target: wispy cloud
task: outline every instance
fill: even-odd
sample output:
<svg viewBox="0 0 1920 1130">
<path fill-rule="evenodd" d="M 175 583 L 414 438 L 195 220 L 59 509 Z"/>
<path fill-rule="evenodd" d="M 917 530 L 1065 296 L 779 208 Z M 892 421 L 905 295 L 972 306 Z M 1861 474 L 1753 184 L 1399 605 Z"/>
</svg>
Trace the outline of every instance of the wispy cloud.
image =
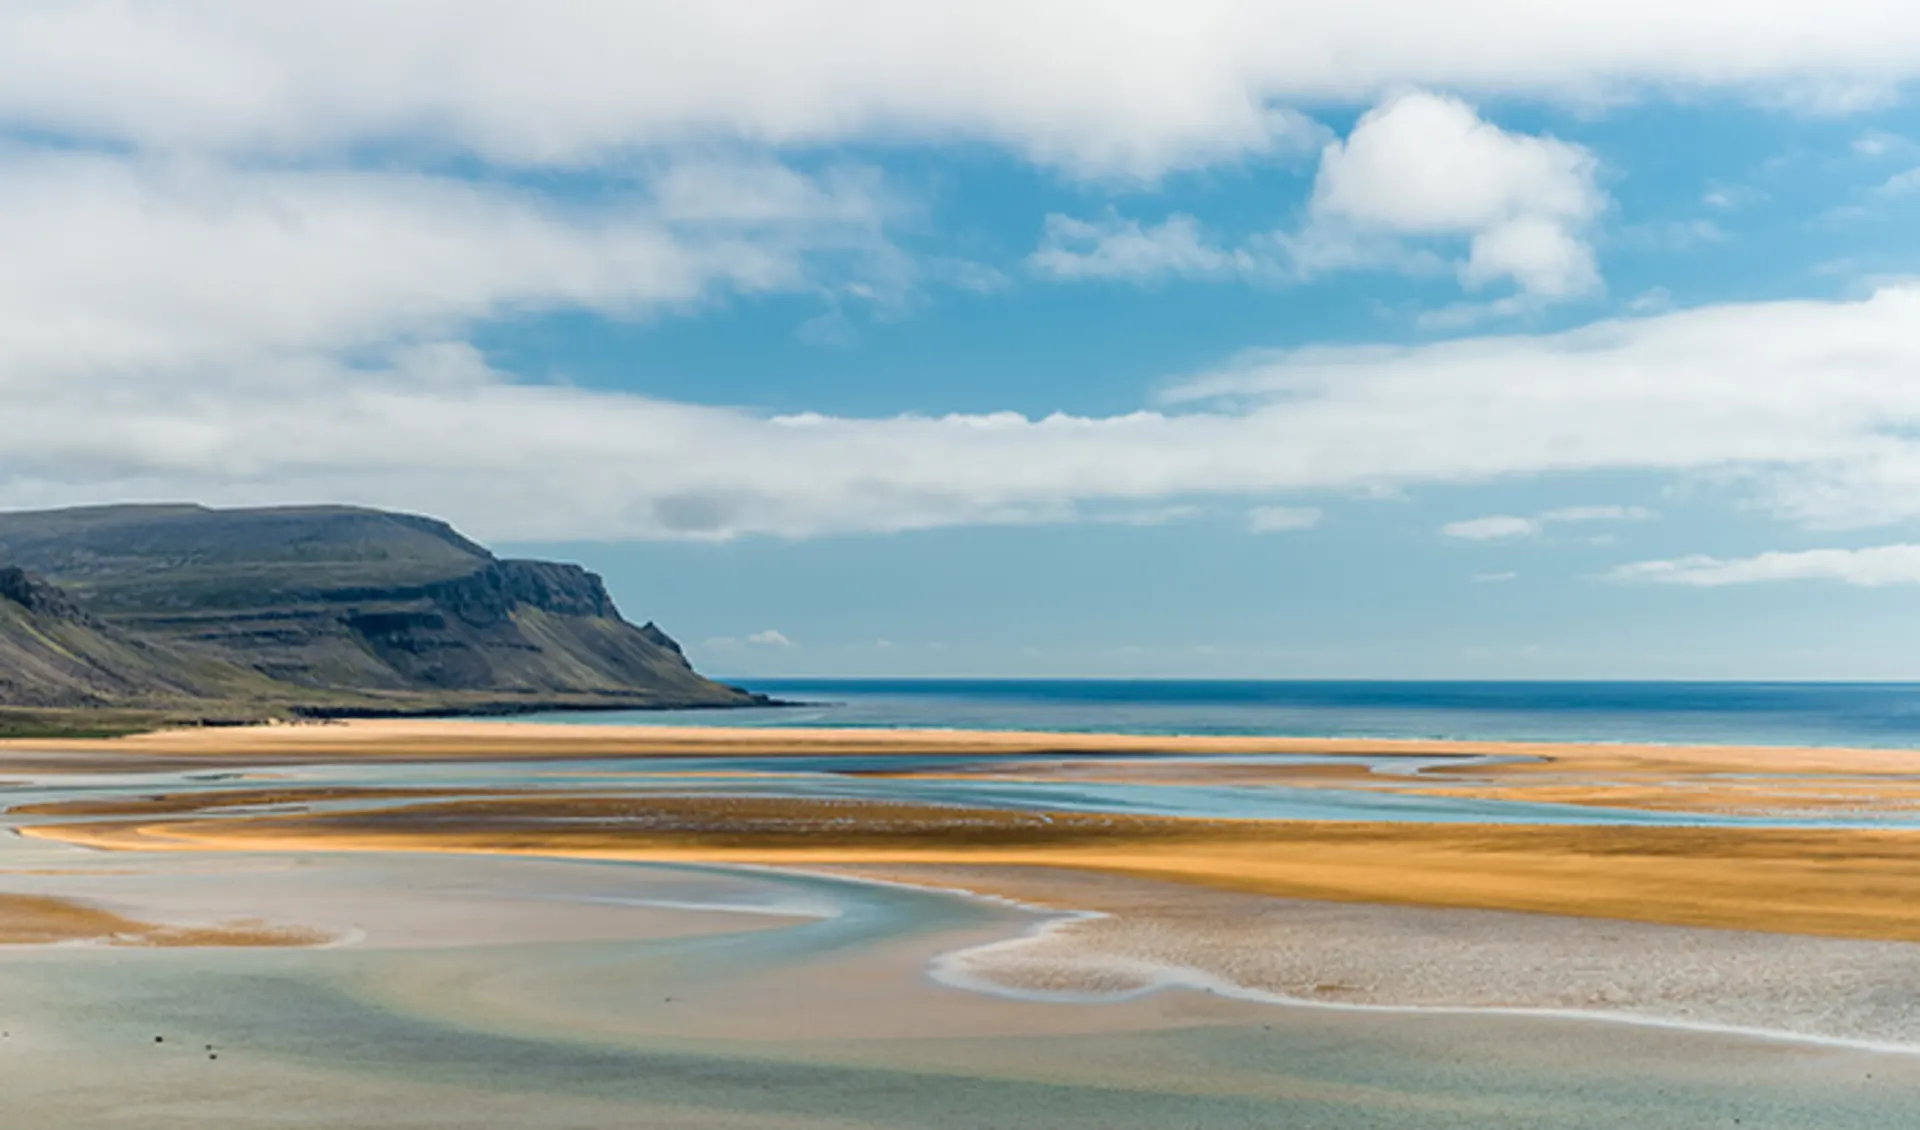
<svg viewBox="0 0 1920 1130">
<path fill-rule="evenodd" d="M 1546 511 L 1534 517 L 1507 515 L 1494 515 L 1448 523 L 1440 529 L 1443 536 L 1465 540 L 1498 540 L 1538 535 L 1548 524 L 1643 520 L 1652 517 L 1652 512 L 1642 507 L 1617 505 L 1587 505 L 1560 508 Z"/>
<path fill-rule="evenodd" d="M 1318 525 L 1323 517 L 1321 510 L 1314 508 L 1275 506 L 1256 507 L 1248 512 L 1248 527 L 1252 533 L 1267 533 L 1307 529 Z"/>
<path fill-rule="evenodd" d="M 1101 279 L 1146 282 L 1169 277 L 1200 278 L 1250 274 L 1259 268 L 1259 261 L 1247 250 L 1223 248 L 1212 241 L 1192 215 L 1176 214 L 1158 224 L 1149 226 L 1111 214 L 1092 222 L 1053 213 L 1047 217 L 1042 245 L 1028 257 L 1028 266 L 1037 273 L 1063 280 Z"/>
<path fill-rule="evenodd" d="M 1610 574 L 1613 579 L 1630 582 L 1707 587 L 1803 580 L 1826 580 L 1867 587 L 1920 583 L 1920 545 L 1899 544 L 1859 549 L 1820 549 L 1800 551 L 1774 551 L 1743 558 L 1721 558 L 1699 555 L 1631 563 L 1616 567 Z"/>
<path fill-rule="evenodd" d="M 1560 508 L 1544 512 L 1540 516 L 1541 521 L 1550 522 L 1642 521 L 1653 517 L 1653 512 L 1641 506 L 1611 505 L 1585 505 Z"/>
<path fill-rule="evenodd" d="M 1493 515 L 1447 523 L 1440 529 L 1443 536 L 1457 539 L 1478 541 L 1507 539 L 1530 536 L 1539 532 L 1540 523 L 1534 519 L 1510 515 Z"/>
<path fill-rule="evenodd" d="M 1920 168 L 1915 168 L 1892 176 L 1882 183 L 1876 191 L 1879 195 L 1891 197 L 1904 196 L 1920 191 Z"/>
</svg>

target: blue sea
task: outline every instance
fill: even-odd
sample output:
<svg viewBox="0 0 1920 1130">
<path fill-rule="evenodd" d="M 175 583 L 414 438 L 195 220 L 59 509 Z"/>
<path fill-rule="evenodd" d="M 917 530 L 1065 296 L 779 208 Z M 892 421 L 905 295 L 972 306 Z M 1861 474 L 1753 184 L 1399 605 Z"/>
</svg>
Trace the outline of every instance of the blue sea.
<svg viewBox="0 0 1920 1130">
<path fill-rule="evenodd" d="M 960 729 L 1420 739 L 1645 742 L 1739 745 L 1805 745 L 1920 748 L 1920 683 L 1224 681 L 1220 680 L 814 679 L 739 679 L 748 688 L 797 705 L 735 711 L 617 712 L 542 716 L 541 720 L 589 723 Z"/>
</svg>

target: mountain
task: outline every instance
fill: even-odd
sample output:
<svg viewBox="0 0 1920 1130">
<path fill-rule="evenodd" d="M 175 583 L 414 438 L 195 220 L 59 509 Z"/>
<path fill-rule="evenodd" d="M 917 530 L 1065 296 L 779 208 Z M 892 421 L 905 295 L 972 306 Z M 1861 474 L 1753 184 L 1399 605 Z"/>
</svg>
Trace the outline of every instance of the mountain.
<svg viewBox="0 0 1920 1130">
<path fill-rule="evenodd" d="M 126 707 L 320 715 L 482 713 L 573 707 L 737 706 L 765 701 L 696 674 L 672 639 L 652 624 L 637 627 L 623 619 L 598 577 L 576 565 L 500 558 L 435 519 L 349 507 L 218 510 L 195 506 L 118 506 L 0 515 L 0 706 L 73 708 Z"/>
</svg>

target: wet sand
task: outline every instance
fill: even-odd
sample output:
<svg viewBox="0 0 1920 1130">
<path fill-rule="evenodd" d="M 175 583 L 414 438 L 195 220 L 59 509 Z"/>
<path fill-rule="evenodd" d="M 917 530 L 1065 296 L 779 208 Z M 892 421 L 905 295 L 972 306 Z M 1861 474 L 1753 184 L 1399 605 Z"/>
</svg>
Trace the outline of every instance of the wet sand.
<svg viewBox="0 0 1920 1130">
<path fill-rule="evenodd" d="M 817 867 L 824 873 L 967 892 L 1060 913 L 1040 929 L 944 956 L 938 974 L 954 983 L 1032 999 L 1115 1000 L 1176 987 L 1335 1008 L 1507 1011 L 1602 1017 L 1692 1028 L 1768 1033 L 1870 1046 L 1920 1049 L 1920 945 L 1612 922 L 1600 924 L 1551 915 L 1302 901 L 1049 868 L 899 865 Z"/>
<path fill-rule="evenodd" d="M 930 893 L 768 873 L 435 852 L 239 851 L 98 854 L 44 838 L 0 850 L 8 884 L 77 892 L 152 920 L 218 920 L 242 910 L 350 933 L 347 945 L 304 951 L 0 947 L 0 990 L 11 1035 L 0 1043 L 0 1092 L 21 1124 L 104 1129 L 142 1120 L 229 1130 L 258 1126 L 264 1110 L 285 1127 L 737 1127 L 757 1130 L 1009 1126 L 1221 1130 L 1280 1122 L 1339 1130 L 1561 1130 L 1616 1125 L 1667 1130 L 1722 1124 L 1790 1130 L 1811 1126 L 1893 1130 L 1920 1100 L 1920 1056 L 1532 1016 L 1279 1008 L 1193 974 L 1208 971 L 1292 996 L 1295 975 L 1432 1004 L 1488 1005 L 1493 964 L 1543 962 L 1511 988 L 1550 990 L 1556 966 L 1669 1006 L 1765 989 L 1753 982 L 1699 982 L 1731 954 L 1647 946 L 1645 969 L 1615 968 L 1582 935 L 1593 923 L 1518 939 L 1511 916 L 1442 911 L 1444 922 L 1366 906 L 1293 905 L 1264 896 L 1050 869 L 941 870 L 876 876 L 987 890 L 1110 914 L 1032 932 L 1051 917 Z M 1907 964 L 1883 963 L 1884 985 L 1810 976 L 1811 993 L 1863 1001 L 1912 983 Z M 1070 998 L 1151 965 L 1163 991 L 1097 1004 Z M 1732 956 L 1752 975 L 1800 976 L 1784 950 Z M 257 820 L 216 803 L 186 826 L 216 830 Z M 736 832 L 792 813 L 724 813 Z M 947 813 L 980 835 L 998 834 L 998 820 Z M 885 836 L 912 831 L 911 810 L 895 811 Z M 683 829 L 715 814 L 688 808 L 672 816 Z M 1859 1032 L 1884 1014 L 1846 1012 Z M 1802 1007 L 1773 988 L 1767 1007 Z"/>
<path fill-rule="evenodd" d="M 1920 1056 L 1537 1017 L 1284 1008 L 1187 985 L 1107 1005 L 992 995 L 924 975 L 929 963 L 977 959 L 1033 923 L 1031 916 L 932 895 L 790 876 L 461 857 L 299 857 L 291 870 L 267 857 L 236 856 L 249 888 L 298 899 L 335 891 L 342 907 L 366 901 L 400 930 L 335 950 L 236 951 L 29 949 L 0 953 L 8 1036 L 0 1042 L 0 1090 L 21 1125 L 102 1128 L 154 1122 L 229 1130 L 258 1127 L 537 1128 L 625 1125 L 740 1130 L 934 1130 L 1023 1125 L 1111 1130 L 1235 1130 L 1278 1123 L 1332 1130 L 1581 1130 L 1602 1125 L 1664 1130 L 1738 1124 L 1768 1130 L 1896 1130 L 1920 1099 Z M 500 899 L 517 914 L 479 913 L 502 926 L 532 922 L 547 939 L 408 945 L 407 930 L 439 920 L 451 940 L 484 904 Z M 1150 905 L 1159 894 L 1095 877 L 1102 890 L 1061 889 L 1069 899 Z M 181 885 L 160 871 L 146 880 L 156 894 Z M 167 871 L 202 860 L 189 854 L 155 861 Z M 624 915 L 631 939 L 600 929 Z M 573 938 L 565 924 L 601 923 Z"/>
<path fill-rule="evenodd" d="M 170 947 L 279 947 L 320 945 L 333 939 L 321 931 L 246 921 L 197 926 L 163 925 L 131 919 L 101 908 L 53 896 L 0 893 L 0 945 L 43 945 L 63 943 L 88 942 L 119 946 Z"/>
<path fill-rule="evenodd" d="M 0 988 L 12 1034 L 0 1043 L 0 1091 L 25 1123 L 100 1128 L 157 1117 L 223 1130 L 256 1125 L 265 1102 L 285 1126 L 551 1127 L 616 1124 L 792 1130 L 1000 1125 L 1142 1127 L 1500 1128 L 1903 1127 L 1920 1103 L 1920 1055 L 1872 1050 L 1920 1047 L 1920 917 L 1920 833 L 1834 829 L 1394 824 L 1181 819 L 760 796 L 592 794 L 569 771 L 565 790 L 222 783 L 144 788 L 79 781 L 66 799 L 15 811 L 26 839 L 0 844 L 0 899 L 170 929 L 249 917 L 327 933 L 330 949 L 0 946 Z M 1920 754 L 1033 735 L 559 727 L 506 723 L 374 723 L 152 735 L 108 743 L 28 743 L 0 751 L 10 776 L 370 762 L 978 753 L 991 773 L 1114 774 L 1137 782 L 1302 783 L 1361 789 L 1617 790 L 1704 787 L 1728 773 L 1823 774 L 1813 788 L 1857 787 L 1868 805 L 1911 789 Z M 1278 752 L 1355 759 L 1326 766 L 1208 763 L 1205 756 Z M 920 890 L 847 886 L 852 879 L 963 889 L 1044 909 L 1037 912 Z M 830 878 L 736 872 L 735 865 L 806 867 Z M 219 1045 L 219 1060 L 169 1055 L 180 1043 Z M 1542 759 L 1495 765 L 1467 760 L 1493 752 Z M 1665 1025 L 1596 1024 L 1580 1015 Z"/>
</svg>

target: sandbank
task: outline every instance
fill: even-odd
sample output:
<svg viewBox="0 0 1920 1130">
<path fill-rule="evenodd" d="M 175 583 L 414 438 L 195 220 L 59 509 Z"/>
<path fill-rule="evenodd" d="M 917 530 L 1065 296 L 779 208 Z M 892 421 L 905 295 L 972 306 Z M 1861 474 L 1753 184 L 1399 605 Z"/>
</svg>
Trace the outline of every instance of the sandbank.
<svg viewBox="0 0 1920 1130">
<path fill-rule="evenodd" d="M 1920 832 L 1819 829 L 1492 825 L 1182 819 L 758 797 L 698 796 L 597 797 L 529 795 L 380 806 L 366 811 L 79 821 L 21 828 L 22 835 L 103 849 L 180 850 L 467 852 L 680 862 L 773 864 L 956 864 L 1066 868 L 1302 899 L 1520 911 L 1665 924 L 1920 942 Z"/>
<path fill-rule="evenodd" d="M 0 945 L 40 945 L 75 942 L 93 942 L 118 946 L 163 947 L 198 947 L 221 946 L 256 947 L 312 946 L 331 940 L 329 935 L 316 931 L 243 922 L 194 927 L 162 925 L 134 920 L 97 907 L 51 896 L 0 893 Z"/>
</svg>

